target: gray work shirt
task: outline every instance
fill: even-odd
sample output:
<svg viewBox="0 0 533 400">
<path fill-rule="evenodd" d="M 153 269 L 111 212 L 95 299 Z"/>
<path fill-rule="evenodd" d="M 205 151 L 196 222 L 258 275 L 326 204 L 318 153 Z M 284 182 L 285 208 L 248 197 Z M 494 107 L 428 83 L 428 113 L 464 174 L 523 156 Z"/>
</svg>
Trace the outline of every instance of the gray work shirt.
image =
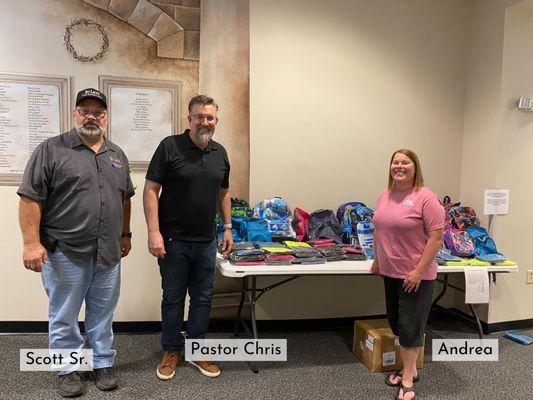
<svg viewBox="0 0 533 400">
<path fill-rule="evenodd" d="M 110 267 L 117 264 L 120 259 L 120 241 L 123 225 L 123 202 L 135 194 L 130 176 L 128 159 L 120 148 L 106 139 L 97 153 L 85 145 L 74 128 L 67 133 L 47 139 L 36 148 L 26 166 L 21 184 L 16 193 L 38 202 L 42 205 L 40 228 L 41 243 L 49 251 L 53 252 L 57 246 L 73 263 L 81 266 L 85 265 L 96 255 L 96 266 Z"/>
</svg>

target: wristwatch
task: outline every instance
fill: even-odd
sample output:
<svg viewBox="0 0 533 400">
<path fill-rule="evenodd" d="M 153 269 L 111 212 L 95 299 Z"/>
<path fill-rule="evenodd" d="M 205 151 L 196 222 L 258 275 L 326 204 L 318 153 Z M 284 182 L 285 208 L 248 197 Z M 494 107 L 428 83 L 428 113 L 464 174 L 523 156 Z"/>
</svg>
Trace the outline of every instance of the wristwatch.
<svg viewBox="0 0 533 400">
<path fill-rule="evenodd" d="M 132 232 L 122 232 L 121 237 L 123 237 L 132 238 Z"/>
<path fill-rule="evenodd" d="M 232 224 L 230 223 L 228 224 L 224 224 L 224 229 L 232 229 Z"/>
</svg>

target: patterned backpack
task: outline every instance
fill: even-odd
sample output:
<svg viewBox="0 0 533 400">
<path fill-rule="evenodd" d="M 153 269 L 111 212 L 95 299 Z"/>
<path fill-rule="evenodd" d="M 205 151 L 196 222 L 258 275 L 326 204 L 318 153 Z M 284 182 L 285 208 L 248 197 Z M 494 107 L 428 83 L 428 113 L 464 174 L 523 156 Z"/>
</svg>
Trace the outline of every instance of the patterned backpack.
<svg viewBox="0 0 533 400">
<path fill-rule="evenodd" d="M 457 229 L 445 228 L 444 233 L 444 241 L 447 248 L 451 250 L 452 254 L 459 257 L 472 257 L 476 255 L 476 249 L 473 242 L 471 238 L 467 231 Z"/>
<path fill-rule="evenodd" d="M 461 206 L 455 206 L 450 208 L 447 214 L 447 224 L 453 229 L 465 230 L 468 226 L 480 226 L 480 221 L 475 212 L 473 208 L 469 207 Z"/>
<path fill-rule="evenodd" d="M 263 219 L 267 221 L 269 230 L 272 236 L 272 237 L 295 238 L 297 237 L 292 227 L 292 218 L 291 211 L 287 203 L 279 197 L 273 197 L 275 198 L 262 200 L 254 208 L 253 213 L 255 218 Z"/>
<path fill-rule="evenodd" d="M 364 203 L 358 202 L 348 202 L 341 204 L 337 211 L 337 218 L 342 227 L 342 237 L 343 243 L 355 245 L 359 245 L 360 244 L 357 233 L 357 224 L 364 221 L 371 222 L 374 212 L 372 209 L 368 208 Z"/>
<path fill-rule="evenodd" d="M 238 198 L 231 198 L 231 216 L 234 217 L 251 218 L 253 214 L 253 212 L 248 202 L 242 199 Z"/>
</svg>

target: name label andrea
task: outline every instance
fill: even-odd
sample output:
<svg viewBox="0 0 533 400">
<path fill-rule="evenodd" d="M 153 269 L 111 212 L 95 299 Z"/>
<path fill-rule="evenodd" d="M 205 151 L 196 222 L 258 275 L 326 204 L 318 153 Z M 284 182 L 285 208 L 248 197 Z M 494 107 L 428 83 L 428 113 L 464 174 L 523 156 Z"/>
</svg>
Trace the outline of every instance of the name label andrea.
<svg viewBox="0 0 533 400">
<path fill-rule="evenodd" d="M 498 339 L 433 339 L 432 344 L 432 361 L 499 361 L 499 344 Z"/>
</svg>

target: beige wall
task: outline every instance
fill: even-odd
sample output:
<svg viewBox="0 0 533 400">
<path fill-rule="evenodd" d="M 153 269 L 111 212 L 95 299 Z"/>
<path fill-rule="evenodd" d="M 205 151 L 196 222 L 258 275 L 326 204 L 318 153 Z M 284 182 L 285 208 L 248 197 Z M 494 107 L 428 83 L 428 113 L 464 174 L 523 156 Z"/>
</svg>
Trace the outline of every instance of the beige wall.
<svg viewBox="0 0 533 400">
<path fill-rule="evenodd" d="M 249 195 L 249 120 L 248 116 L 249 64 L 249 3 L 243 0 L 228 2 L 206 0 L 202 2 L 202 30 L 201 62 L 156 58 L 156 43 L 124 22 L 103 11 L 86 4 L 81 0 L 50 0 L 37 2 L 30 0 L 0 0 L 0 35 L 4 38 L 0 43 L 0 54 L 8 55 L 0 58 L 0 72 L 11 72 L 50 74 L 72 76 L 72 94 L 87 86 L 98 87 L 98 75 L 106 75 L 183 81 L 182 110 L 182 128 L 187 127 L 187 101 L 200 90 L 216 98 L 220 106 L 220 121 L 215 138 L 226 146 L 232 160 L 231 193 L 246 199 Z M 47 301 L 39 276 L 24 269 L 21 263 L 22 238 L 18 230 L 17 213 L 18 198 L 15 187 L 0 186 L 0 198 L 2 222 L 11 229 L 0 232 L 0 252 L 4 257 L 7 273 L 0 282 L 0 320 L 47 320 Z M 161 291 L 159 269 L 146 248 L 146 231 L 142 209 L 142 190 L 144 183 L 144 173 L 136 172 L 131 174 L 138 193 L 133 199 L 132 222 L 133 250 L 123 262 L 121 295 L 115 318 L 116 321 L 159 320 Z M 76 64 L 61 44 L 65 28 L 72 20 L 83 16 L 104 24 L 111 41 L 111 50 L 99 64 Z M 227 315 L 236 300 L 230 296 L 218 300 L 220 308 L 217 315 Z M 237 280 L 222 280 L 218 276 L 217 291 L 234 291 L 238 285 Z M 225 26 L 226 35 L 220 35 L 220 26 Z"/>
<path fill-rule="evenodd" d="M 251 0 L 251 33 L 250 97 L 251 111 L 251 172 L 250 195 L 252 203 L 276 195 L 283 197 L 291 207 L 298 206 L 310 211 L 320 208 L 336 209 L 341 202 L 353 200 L 363 201 L 373 207 L 377 196 L 386 186 L 388 158 L 395 149 L 405 147 L 415 150 L 421 158 L 427 185 L 440 196 L 445 193 L 457 197 L 459 193 L 467 49 L 470 3 L 462 0 L 442 1 L 351 0 L 327 2 L 316 0 Z M 384 313 L 382 287 L 378 279 L 367 277 L 303 278 L 262 297 L 260 306 L 263 318 L 310 318 L 318 316 L 336 317 Z"/>
<path fill-rule="evenodd" d="M 529 305 L 531 301 L 532 287 L 525 284 L 525 271 L 531 268 L 531 258 L 526 251 L 532 238 L 527 227 L 531 226 L 531 212 L 528 206 L 531 190 L 524 175 L 526 161 L 520 154 L 528 156 L 531 151 L 531 142 L 527 142 L 528 116 L 517 111 L 515 105 L 518 97 L 526 96 L 531 85 L 526 72 L 530 65 L 528 55 L 531 48 L 527 35 L 520 35 L 531 21 L 530 14 L 524 6 L 532 3 L 515 0 L 475 0 L 473 6 L 466 89 L 461 185 L 461 201 L 472 206 L 482 214 L 484 188 L 508 188 L 511 192 L 510 215 L 495 218 L 494 237 L 499 250 L 520 264 L 519 273 L 498 276 L 497 285 L 491 285 L 490 303 L 488 307 L 481 307 L 483 320 L 493 323 L 533 318 L 533 310 Z M 460 306 L 463 297 L 458 294 L 455 305 Z M 489 223 L 487 217 L 480 215 L 485 226 Z"/>
<path fill-rule="evenodd" d="M 492 294 L 489 310 L 489 322 L 494 323 L 503 321 L 533 318 L 533 308 L 531 304 L 533 297 L 533 285 L 526 285 L 526 270 L 533 270 L 533 257 L 530 251 L 533 234 L 532 230 L 533 212 L 531 201 L 533 194 L 532 180 L 529 175 L 533 153 L 533 114 L 521 112 L 517 108 L 517 99 L 523 96 L 533 97 L 533 80 L 531 80 L 533 44 L 530 39 L 533 35 L 533 1 L 528 1 L 505 10 L 505 32 L 503 46 L 503 56 L 501 98 L 499 105 L 501 121 L 497 136 L 496 172 L 495 187 L 510 189 L 510 215 L 498 217 L 495 228 L 497 244 L 503 253 L 511 255 L 520 265 L 519 273 L 506 276 L 499 282 Z"/>
<path fill-rule="evenodd" d="M 482 212 L 482 190 L 491 186 L 511 189 L 511 215 L 498 218 L 495 238 L 500 249 L 523 265 L 519 274 L 498 277 L 498 285 L 492 286 L 491 303 L 486 320 L 491 323 L 533 317 L 530 286 L 525 286 L 525 270 L 532 261 L 527 252 L 531 238 L 530 185 L 524 175 L 531 150 L 531 115 L 517 112 L 511 104 L 519 96 L 532 96 L 532 86 L 528 79 L 532 11 L 506 8 L 519 0 L 410 0 L 339 0 L 327 3 L 316 0 L 250 0 L 250 197 L 252 204 L 263 198 L 279 194 L 291 204 L 312 211 L 318 208 L 336 208 L 343 200 L 361 200 L 372 206 L 385 185 L 388 157 L 397 147 L 410 147 L 420 154 L 428 186 L 440 195 L 447 193 Z M 116 19 L 77 1 L 0 0 L 1 55 L 0 71 L 73 75 L 73 91 L 86 86 L 96 86 L 98 74 L 164 79 L 198 79 L 198 62 L 160 60 L 161 69 L 150 60 L 156 45 L 127 24 L 120 28 L 121 37 L 101 65 L 89 66 L 74 63 L 60 45 L 64 27 L 76 16 L 85 15 L 103 23 L 113 33 L 118 29 Z M 234 193 L 247 198 L 246 120 L 233 107 L 246 109 L 247 73 L 245 63 L 247 1 L 223 2 L 204 0 L 202 6 L 202 33 L 209 41 L 202 40 L 199 80 L 201 90 L 220 100 L 222 118 L 216 138 L 227 146 L 236 172 L 232 179 Z M 315 277 L 298 279 L 261 298 L 259 317 L 271 319 L 333 317 L 376 314 L 384 312 L 381 284 L 373 277 Z M 47 301 L 38 275 L 24 270 L 20 262 L 21 238 L 16 224 L 17 200 L 14 187 L 0 187 L 1 220 L 5 228 L 0 234 L 0 252 L 3 256 L 5 273 L 0 285 L 0 320 L 46 320 Z M 133 208 L 134 251 L 124 262 L 122 293 L 116 320 L 159 320 L 159 277 L 157 268 L 145 249 L 146 238 L 140 196 L 134 198 Z M 143 175 L 135 173 L 133 182 L 142 190 Z M 184 87 L 186 98 L 198 91 L 194 85 Z M 212 53 L 220 60 L 220 66 L 210 58 Z"/>
</svg>

